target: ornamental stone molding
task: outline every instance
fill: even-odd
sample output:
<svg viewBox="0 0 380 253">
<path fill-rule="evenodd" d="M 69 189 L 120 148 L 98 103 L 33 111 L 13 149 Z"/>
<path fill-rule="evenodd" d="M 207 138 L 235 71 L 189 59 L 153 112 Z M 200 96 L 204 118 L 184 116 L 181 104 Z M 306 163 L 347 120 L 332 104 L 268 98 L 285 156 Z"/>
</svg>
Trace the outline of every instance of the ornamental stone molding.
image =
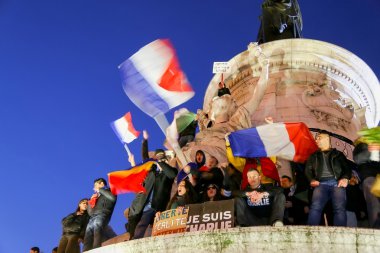
<svg viewBox="0 0 380 253">
<path fill-rule="evenodd" d="M 380 119 L 380 92 L 379 81 L 368 65 L 357 56 L 343 48 L 326 42 L 306 39 L 288 39 L 270 42 L 260 45 L 261 53 L 269 59 L 269 80 L 267 84 L 264 97 L 261 99 L 259 107 L 251 116 L 252 126 L 264 125 L 264 118 L 270 116 L 277 122 L 305 122 L 309 128 L 324 129 L 335 133 L 353 141 L 357 138 L 357 131 L 363 127 L 376 127 Z M 254 94 L 261 71 L 261 66 L 258 61 L 258 52 L 249 45 L 249 49 L 228 60 L 232 70 L 224 75 L 225 82 L 238 106 L 244 104 Z M 211 101 L 216 95 L 221 76 L 217 74 L 212 79 L 207 88 L 204 99 L 203 110 L 207 113 Z"/>
</svg>

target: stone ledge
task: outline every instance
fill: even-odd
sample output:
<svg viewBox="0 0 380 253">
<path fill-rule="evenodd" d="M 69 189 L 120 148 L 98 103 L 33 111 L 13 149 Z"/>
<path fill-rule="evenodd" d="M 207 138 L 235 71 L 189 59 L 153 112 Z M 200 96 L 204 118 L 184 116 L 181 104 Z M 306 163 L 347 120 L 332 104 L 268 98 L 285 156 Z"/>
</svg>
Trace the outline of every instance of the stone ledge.
<svg viewBox="0 0 380 253">
<path fill-rule="evenodd" d="M 241 227 L 225 230 L 221 230 L 209 232 L 192 232 L 145 238 L 111 245 L 102 247 L 88 252 L 91 253 L 98 253 L 159 252 L 231 252 L 235 253 L 240 252 L 300 252 L 304 253 L 309 252 L 342 252 L 346 253 L 357 252 L 379 252 L 380 248 L 380 230 L 352 228 L 330 227 L 290 226 L 283 227 Z"/>
</svg>

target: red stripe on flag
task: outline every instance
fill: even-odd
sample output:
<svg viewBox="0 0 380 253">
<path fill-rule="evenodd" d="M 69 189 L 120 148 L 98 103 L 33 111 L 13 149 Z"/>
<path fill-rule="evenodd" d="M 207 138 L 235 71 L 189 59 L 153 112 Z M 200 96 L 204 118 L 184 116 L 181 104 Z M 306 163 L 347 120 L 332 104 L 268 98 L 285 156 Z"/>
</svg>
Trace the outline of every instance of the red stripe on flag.
<svg viewBox="0 0 380 253">
<path fill-rule="evenodd" d="M 139 136 L 140 132 L 135 129 L 132 122 L 131 113 L 129 112 L 125 114 L 124 117 L 128 124 L 128 131 L 133 134 L 137 138 Z"/>
<path fill-rule="evenodd" d="M 170 48 L 172 52 L 172 57 L 167 68 L 159 81 L 159 86 L 169 91 L 182 92 L 189 92 L 193 91 L 192 88 L 188 82 L 186 77 L 182 70 L 181 70 L 174 48 L 170 42 L 169 40 L 166 39 L 161 41 Z"/>
<path fill-rule="evenodd" d="M 302 163 L 306 161 L 311 154 L 318 150 L 318 147 L 314 139 L 307 126 L 303 123 L 285 123 L 285 126 L 289 135 L 289 140 L 294 144 L 295 148 L 295 155 L 293 161 Z"/>
</svg>

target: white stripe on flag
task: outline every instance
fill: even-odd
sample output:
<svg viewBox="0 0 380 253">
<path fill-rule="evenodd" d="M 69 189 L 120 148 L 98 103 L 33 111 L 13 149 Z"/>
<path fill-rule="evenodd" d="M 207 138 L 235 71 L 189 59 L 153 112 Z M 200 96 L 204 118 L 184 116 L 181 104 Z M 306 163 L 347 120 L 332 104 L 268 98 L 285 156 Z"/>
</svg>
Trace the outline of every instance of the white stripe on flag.
<svg viewBox="0 0 380 253">
<path fill-rule="evenodd" d="M 128 124 L 126 120 L 122 117 L 114 122 L 115 129 L 118 131 L 119 135 L 122 139 L 121 141 L 125 143 L 129 143 L 136 139 L 136 136 L 131 133 L 128 129 Z"/>
<path fill-rule="evenodd" d="M 281 123 L 273 123 L 275 124 L 261 126 L 257 127 L 257 131 L 263 143 L 268 156 L 268 157 L 276 155 L 284 159 L 293 160 L 295 153 L 295 148 L 293 143 L 289 139 L 289 135 L 285 126 L 285 124 Z"/>
</svg>

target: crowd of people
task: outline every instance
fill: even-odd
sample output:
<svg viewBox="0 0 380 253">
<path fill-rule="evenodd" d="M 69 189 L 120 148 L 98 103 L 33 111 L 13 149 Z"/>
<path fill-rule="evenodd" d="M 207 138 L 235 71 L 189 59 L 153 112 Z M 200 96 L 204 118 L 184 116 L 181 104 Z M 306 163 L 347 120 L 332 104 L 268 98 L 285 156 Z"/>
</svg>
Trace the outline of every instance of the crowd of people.
<svg viewBox="0 0 380 253">
<path fill-rule="evenodd" d="M 153 223 L 155 214 L 163 211 L 181 206 L 208 201 L 215 201 L 234 198 L 236 207 L 236 225 L 241 226 L 266 225 L 280 226 L 284 224 L 289 225 L 325 225 L 379 228 L 379 199 L 369 192 L 376 174 L 380 173 L 379 162 L 369 160 L 368 144 L 360 143 L 354 151 L 354 156 L 356 163 L 347 160 L 343 153 L 331 147 L 330 133 L 322 130 L 317 136 L 316 141 L 320 149 L 312 155 L 305 164 L 292 164 L 293 169 L 290 175 L 282 175 L 281 179 L 273 173 L 274 164 L 269 158 L 253 159 L 246 159 L 243 169 L 239 170 L 234 165 L 232 160 L 226 167 L 218 166 L 217 158 L 210 156 L 206 159 L 206 154 L 201 150 L 197 151 L 193 162 L 188 164 L 178 172 L 176 183 L 173 184 L 174 178 L 175 168 L 169 165 L 163 150 L 155 150 L 158 161 L 156 168 L 152 169 L 147 179 L 154 182 L 154 189 L 145 181 L 147 193 L 138 194 L 127 212 L 128 222 L 127 229 L 132 239 L 141 238 L 149 225 Z M 168 190 L 172 185 L 178 189 L 169 201 Z M 143 150 L 147 150 L 147 138 L 143 140 Z M 166 194 L 160 187 L 166 184 Z M 160 206 L 156 205 L 158 198 Z M 162 178 L 166 178 L 165 184 Z"/>
<path fill-rule="evenodd" d="M 369 159 L 368 145 L 364 143 L 358 144 L 353 155 L 356 163 L 349 161 L 343 153 L 331 147 L 331 140 L 330 133 L 322 130 L 316 135 L 316 140 L 319 150 L 310 156 L 305 164 L 291 163 L 292 169 L 289 175 L 278 175 L 275 162 L 268 158 L 245 159 L 244 164 L 234 164 L 234 158 L 230 159 L 227 166 L 220 165 L 215 157 L 207 155 L 201 150 L 197 151 L 193 161 L 177 172 L 176 168 L 171 165 L 163 150 L 158 149 L 155 153 L 157 163 L 152 168 L 144 183 L 146 193 L 138 193 L 127 211 L 128 223 L 126 227 L 131 239 L 137 239 L 149 235 L 146 230 L 153 222 L 156 215 L 163 211 L 191 204 L 230 199 L 235 199 L 235 221 L 237 226 L 246 226 L 269 225 L 275 226 L 292 225 L 331 225 L 335 226 L 380 228 L 379 207 L 379 198 L 370 193 L 370 189 L 373 184 L 376 174 L 380 174 L 380 163 Z M 148 134 L 144 133 L 143 148 L 143 157 L 147 157 Z M 170 190 L 172 186 L 176 189 L 170 198 Z M 226 144 L 228 153 L 228 140 Z"/>
<path fill-rule="evenodd" d="M 289 174 L 279 175 L 273 158 L 238 158 L 231 155 L 228 139 L 226 144 L 228 164 L 220 164 L 217 159 L 201 150 L 197 151 L 192 161 L 179 170 L 175 158 L 171 160 L 162 149 L 156 149 L 154 156 L 155 162 L 151 167 L 143 183 L 145 191 L 136 194 L 134 199 L 125 212 L 128 222 L 125 227 L 130 236 L 130 240 L 142 238 L 148 236 L 155 217 L 165 210 L 180 208 L 191 204 L 234 199 L 235 207 L 235 225 L 240 227 L 268 225 L 273 226 L 296 225 L 331 225 L 335 226 L 380 228 L 380 205 L 379 198 L 373 195 L 371 191 L 376 175 L 380 173 L 380 162 L 371 160 L 368 144 L 358 143 L 353 152 L 354 162 L 348 160 L 343 153 L 331 147 L 331 137 L 329 132 L 322 130 L 315 136 L 319 150 L 312 154 L 304 164 L 290 162 L 291 170 Z M 83 242 L 83 251 L 87 251 L 101 246 L 102 242 L 116 236 L 109 224 L 118 197 L 110 191 L 104 178 L 94 179 L 94 193 L 90 199 L 81 199 L 75 211 L 62 219 L 63 232 L 56 253 L 80 252 L 80 243 Z M 142 162 L 150 158 L 148 150 L 148 133 L 144 130 L 142 146 Z M 135 166 L 134 157 L 131 153 L 129 161 Z M 39 252 L 36 246 L 30 252 Z"/>
</svg>

